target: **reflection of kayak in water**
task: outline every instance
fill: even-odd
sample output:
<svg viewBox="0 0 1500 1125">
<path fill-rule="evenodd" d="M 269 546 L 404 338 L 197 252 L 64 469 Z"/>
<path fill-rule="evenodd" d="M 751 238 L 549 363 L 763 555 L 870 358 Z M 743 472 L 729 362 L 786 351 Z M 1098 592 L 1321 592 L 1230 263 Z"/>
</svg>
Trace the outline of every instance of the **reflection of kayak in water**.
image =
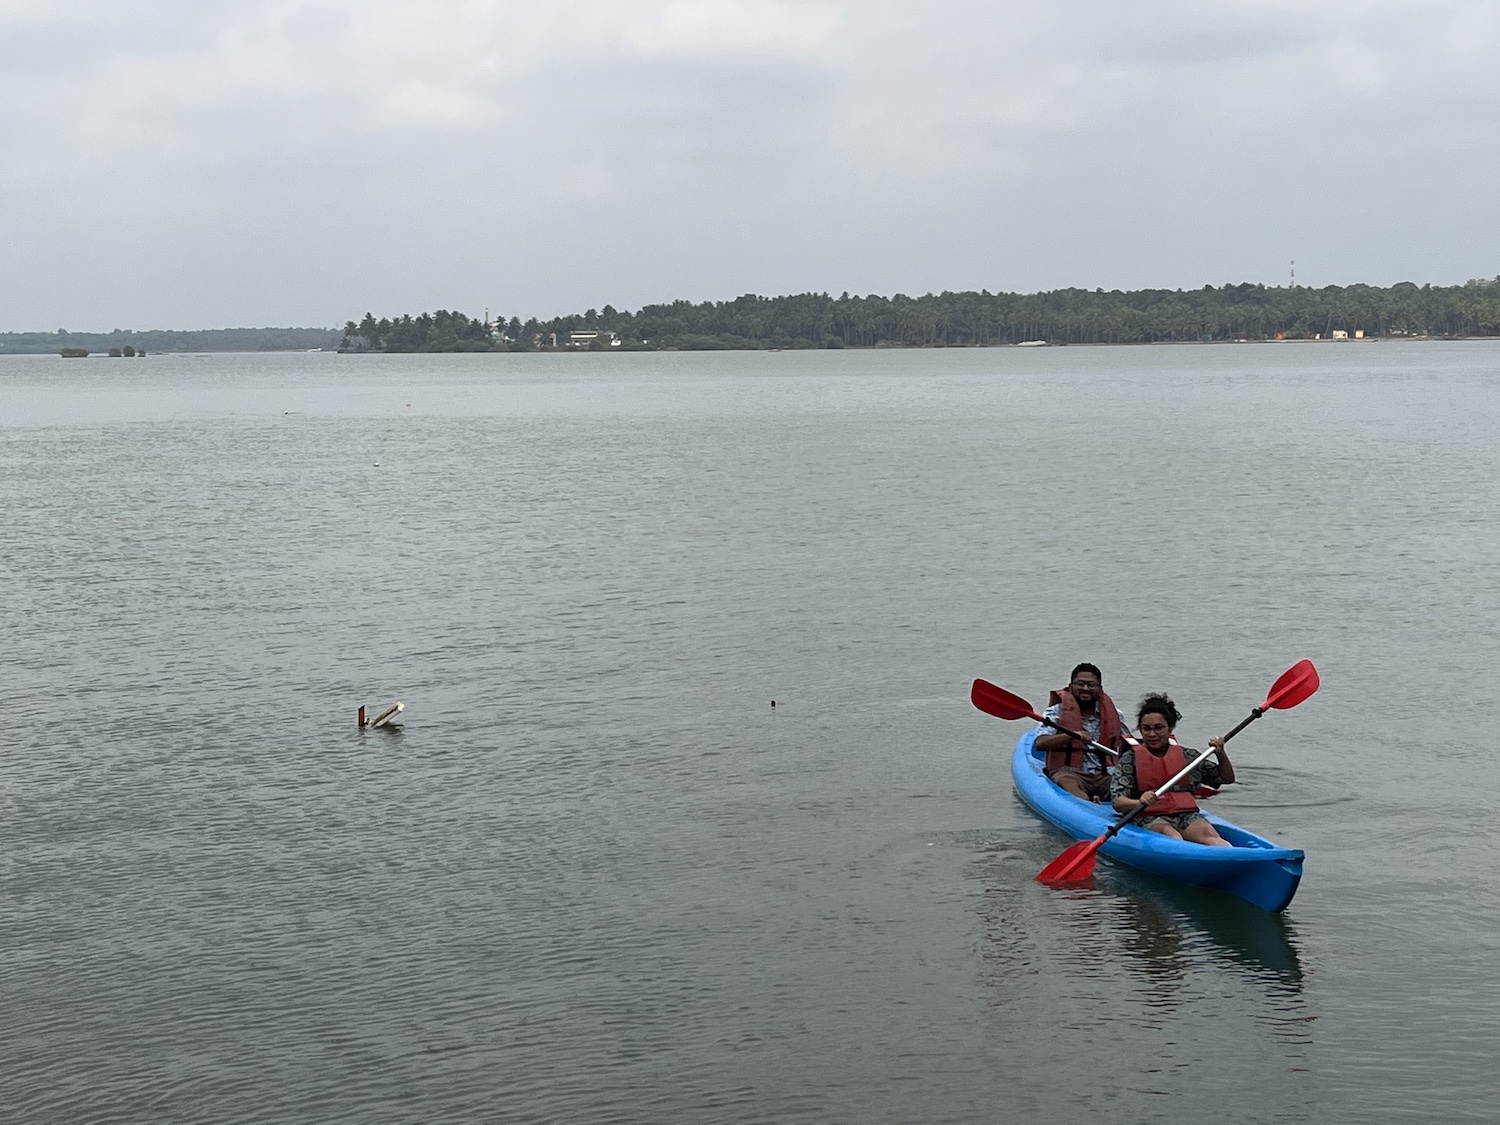
<svg viewBox="0 0 1500 1125">
<path fill-rule="evenodd" d="M 1158 942 L 1173 950 L 1185 943 L 1204 942 L 1263 978 L 1294 986 L 1301 982 L 1302 970 L 1291 927 L 1284 914 L 1268 912 L 1226 895 L 1206 895 L 1180 883 L 1133 871 L 1121 873 L 1121 901 L 1133 921 L 1138 944 L 1136 951 L 1150 961 Z M 1177 973 L 1180 966 L 1169 956 L 1162 967 Z"/>
<path fill-rule="evenodd" d="M 1191 884 L 1219 889 L 1271 912 L 1283 910 L 1294 896 L 1302 875 L 1303 851 L 1283 848 L 1204 810 L 1204 814 L 1231 847 L 1227 848 L 1193 844 L 1129 824 L 1101 846 L 1102 854 L 1118 862 Z M 1036 731 L 1028 731 L 1018 742 L 1012 764 L 1013 778 L 1021 798 L 1037 813 L 1076 840 L 1091 840 L 1103 835 L 1118 818 L 1108 804 L 1097 804 L 1069 795 L 1042 774 L 1043 758 L 1032 749 Z"/>
</svg>

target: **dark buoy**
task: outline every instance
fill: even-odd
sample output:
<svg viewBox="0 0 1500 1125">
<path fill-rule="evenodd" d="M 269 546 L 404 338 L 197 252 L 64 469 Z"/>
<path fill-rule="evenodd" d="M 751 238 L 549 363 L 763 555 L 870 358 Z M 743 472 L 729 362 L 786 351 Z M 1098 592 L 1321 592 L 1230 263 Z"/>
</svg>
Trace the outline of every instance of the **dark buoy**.
<svg viewBox="0 0 1500 1125">
<path fill-rule="evenodd" d="M 771 709 L 775 709 L 776 705 L 776 702 L 773 698 L 770 703 Z"/>
</svg>

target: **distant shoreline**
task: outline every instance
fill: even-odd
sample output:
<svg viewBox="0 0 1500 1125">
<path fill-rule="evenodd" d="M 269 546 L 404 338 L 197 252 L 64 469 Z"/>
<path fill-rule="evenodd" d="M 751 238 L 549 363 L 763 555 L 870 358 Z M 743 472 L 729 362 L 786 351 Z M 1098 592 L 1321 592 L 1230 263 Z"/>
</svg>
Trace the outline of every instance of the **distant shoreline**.
<svg viewBox="0 0 1500 1125">
<path fill-rule="evenodd" d="M 172 353 L 209 353 L 328 350 L 337 349 L 342 335 L 336 330 L 316 328 L 231 328 L 194 330 L 117 330 L 105 333 L 68 331 L 0 333 L 0 355 L 58 354 L 65 349 L 107 356 L 112 348 L 123 353 L 127 348 L 149 354 Z"/>
<path fill-rule="evenodd" d="M 837 350 L 859 351 L 909 351 L 1023 349 L 1183 347 L 1317 344 L 1328 345 L 1358 345 L 1374 343 L 1497 342 L 1500 336 L 1479 335 L 1447 336 L 1365 336 L 1361 338 L 1315 338 L 1126 341 L 989 343 L 983 344 L 913 344 L 886 342 L 870 345 L 851 345 Z M 520 349 L 493 348 L 456 350 L 440 349 L 384 350 L 348 348 L 299 348 L 138 350 L 131 354 L 112 354 L 108 350 L 86 351 L 81 355 L 60 355 L 60 349 L 0 350 L 0 357 L 50 356 L 99 360 L 115 358 L 207 357 L 212 355 L 329 354 L 358 356 L 429 355 L 588 354 L 588 348 L 561 346 Z M 697 347 L 673 345 L 659 347 L 639 346 L 610 350 L 627 354 L 716 351 L 777 353 L 827 350 L 814 346 L 770 347 Z"/>
<path fill-rule="evenodd" d="M 726 301 L 675 301 L 622 312 L 609 305 L 543 320 L 501 316 L 476 318 L 450 310 L 347 321 L 341 330 L 317 328 L 242 328 L 183 330 L 0 333 L 0 354 L 100 353 L 131 348 L 151 354 L 337 351 L 344 353 L 775 350 L 1118 345 L 1205 343 L 1353 342 L 1400 339 L 1456 340 L 1500 338 L 1500 279 L 1442 287 L 1403 282 L 1387 287 L 1360 285 L 1314 288 L 1243 283 L 1189 290 L 1056 290 L 1029 294 L 964 291 L 895 296 L 807 293 L 770 297 L 748 294 Z"/>
<path fill-rule="evenodd" d="M 1500 282 L 1499 278 L 1440 288 L 1403 282 L 1390 287 L 1274 287 L 1245 283 L 1190 290 L 1113 291 L 1068 289 L 1037 293 L 946 292 L 918 297 L 813 293 L 769 297 L 747 294 L 729 301 L 648 305 L 633 313 L 608 306 L 544 320 L 500 316 L 478 319 L 450 310 L 376 318 L 372 313 L 345 323 L 339 350 L 351 352 L 722 350 L 769 350 L 955 346 L 1048 346 L 1104 344 L 1270 342 L 1348 338 L 1500 338 Z"/>
<path fill-rule="evenodd" d="M 1500 336 L 1478 335 L 1450 336 L 1367 336 L 1359 338 L 1317 338 L 1124 341 L 958 344 L 920 344 L 882 343 L 871 345 L 847 345 L 834 350 L 866 352 L 891 351 L 1099 348 L 1202 347 L 1272 345 L 1359 345 L 1375 343 L 1500 342 Z M 516 349 L 494 348 L 466 349 L 384 349 L 348 348 L 327 349 L 340 355 L 361 356 L 420 355 L 592 354 L 589 348 L 563 346 Z M 817 346 L 767 347 L 745 347 L 637 346 L 596 353 L 599 354 L 627 354 L 712 351 L 778 353 L 829 350 Z"/>
</svg>

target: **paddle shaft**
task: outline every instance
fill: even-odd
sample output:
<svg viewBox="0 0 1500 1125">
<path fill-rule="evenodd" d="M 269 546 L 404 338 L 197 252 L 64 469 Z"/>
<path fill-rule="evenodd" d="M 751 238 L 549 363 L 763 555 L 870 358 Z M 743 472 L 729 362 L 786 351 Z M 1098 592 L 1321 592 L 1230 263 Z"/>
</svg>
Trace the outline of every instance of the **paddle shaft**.
<svg viewBox="0 0 1500 1125">
<path fill-rule="evenodd" d="M 1216 751 L 1210 748 L 1205 754 L 1195 758 L 1189 762 L 1175 775 L 1156 789 L 1158 793 L 1168 790 L 1200 764 L 1206 764 L 1210 758 L 1216 758 Z M 1107 830 L 1100 841 L 1111 838 L 1149 807 L 1142 803 L 1121 816 L 1119 820 Z M 1264 709 L 1258 707 L 1244 720 L 1222 738 L 1226 743 L 1252 722 L 1264 715 Z"/>
<path fill-rule="evenodd" d="M 1071 846 L 1038 874 L 1037 879 L 1043 882 L 1054 881 L 1069 882 L 1088 877 L 1094 869 L 1096 855 L 1100 848 L 1134 820 L 1148 807 L 1138 803 L 1134 808 L 1125 813 L 1101 835 L 1095 839 Z M 1207 753 L 1194 759 L 1158 789 L 1168 789 L 1179 781 L 1201 762 L 1214 755 L 1215 751 L 1210 749 Z"/>
<path fill-rule="evenodd" d="M 1158 793 L 1168 790 L 1200 764 L 1216 756 L 1216 752 L 1210 748 L 1205 754 L 1191 760 L 1175 775 L 1157 788 Z M 1146 810 L 1148 806 L 1140 804 L 1133 809 L 1122 815 L 1120 819 L 1106 831 L 1100 841 L 1111 838 L 1138 816 Z"/>
<path fill-rule="evenodd" d="M 1119 752 L 1104 745 L 1088 737 L 1085 733 L 1072 730 L 1051 719 L 1033 712 L 1028 712 L 1029 716 L 1061 733 L 1066 734 L 1095 750 L 1113 757 L 1118 757 Z"/>
<path fill-rule="evenodd" d="M 1071 846 L 1038 874 L 1037 879 L 1043 882 L 1054 881 L 1069 882 L 1088 877 L 1094 869 L 1096 855 L 1100 848 L 1140 815 L 1148 806 L 1139 804 L 1125 813 L 1100 836 L 1092 840 Z M 1158 789 L 1163 790 L 1168 789 L 1188 774 L 1193 768 L 1216 754 L 1211 748 L 1207 753 L 1194 759 Z"/>
<path fill-rule="evenodd" d="M 1200 757 L 1195 757 L 1156 789 L 1159 794 L 1164 789 L 1169 789 L 1197 768 L 1200 762 L 1205 763 L 1212 757 L 1217 756 L 1217 751 L 1210 749 Z M 1126 813 L 1104 835 L 1110 837 L 1146 810 L 1146 805 L 1139 804 Z M 1226 742 L 1266 713 L 1266 706 L 1257 706 L 1240 724 L 1223 737 Z"/>
<path fill-rule="evenodd" d="M 1251 723 L 1264 715 L 1265 711 L 1264 707 L 1258 707 L 1253 709 L 1250 715 L 1223 737 L 1226 742 L 1236 735 Z"/>
</svg>

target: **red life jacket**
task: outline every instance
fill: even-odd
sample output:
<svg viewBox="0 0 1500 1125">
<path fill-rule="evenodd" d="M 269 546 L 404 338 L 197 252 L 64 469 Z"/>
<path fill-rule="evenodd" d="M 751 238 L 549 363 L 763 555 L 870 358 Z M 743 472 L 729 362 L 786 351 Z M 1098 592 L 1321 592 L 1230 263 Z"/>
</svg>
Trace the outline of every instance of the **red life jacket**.
<svg viewBox="0 0 1500 1125">
<path fill-rule="evenodd" d="M 1133 738 L 1130 742 L 1133 751 L 1136 789 L 1137 795 L 1150 791 L 1156 791 L 1159 798 L 1142 812 L 1143 818 L 1197 811 L 1198 806 L 1192 795 L 1193 786 L 1188 776 L 1182 779 L 1168 791 L 1162 792 L 1159 787 L 1184 768 L 1187 760 L 1180 745 L 1172 738 L 1165 754 L 1159 759 Z"/>
<path fill-rule="evenodd" d="M 1108 695 L 1101 690 L 1096 706 L 1100 721 L 1100 743 L 1113 749 L 1119 749 L 1122 735 L 1118 709 Z M 1071 739 L 1064 748 L 1046 752 L 1045 771 L 1049 776 L 1055 770 L 1062 767 L 1079 768 L 1083 765 L 1083 755 L 1089 748 L 1077 739 Z M 1070 689 L 1066 687 L 1049 693 L 1049 706 L 1060 705 L 1062 710 L 1058 720 L 1060 725 L 1075 730 L 1083 730 L 1083 718 L 1081 710 Z"/>
</svg>

